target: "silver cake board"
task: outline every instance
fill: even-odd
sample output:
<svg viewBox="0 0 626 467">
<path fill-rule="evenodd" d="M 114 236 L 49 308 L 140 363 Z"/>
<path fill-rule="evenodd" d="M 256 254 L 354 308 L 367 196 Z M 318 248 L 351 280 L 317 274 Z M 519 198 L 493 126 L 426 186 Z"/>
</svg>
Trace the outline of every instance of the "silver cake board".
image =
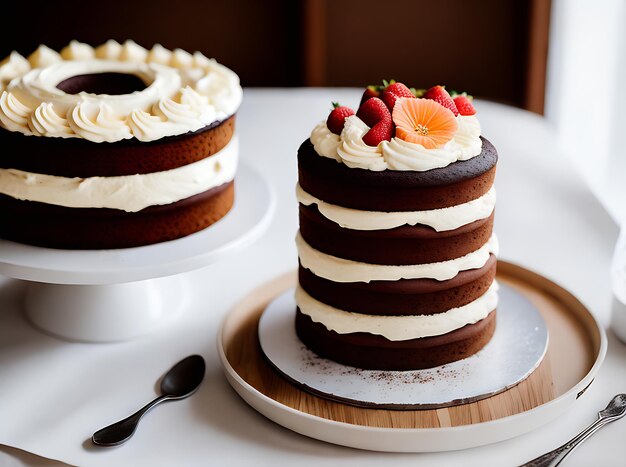
<svg viewBox="0 0 626 467">
<path fill-rule="evenodd" d="M 318 356 L 307 348 L 297 337 L 295 329 L 295 318 L 296 306 L 293 289 L 288 290 L 270 303 L 259 321 L 259 340 L 262 351 L 272 366 L 288 380 L 307 391 L 330 400 L 367 408 L 407 410 L 440 408 L 469 403 L 495 395 L 516 385 L 529 376 L 540 364 L 546 352 L 548 344 L 548 331 L 541 314 L 529 300 L 512 288 L 501 284 L 499 291 L 499 300 L 496 329 L 490 342 L 477 354 L 456 362 L 425 370 L 401 371 L 364 370 L 340 364 Z"/>
</svg>

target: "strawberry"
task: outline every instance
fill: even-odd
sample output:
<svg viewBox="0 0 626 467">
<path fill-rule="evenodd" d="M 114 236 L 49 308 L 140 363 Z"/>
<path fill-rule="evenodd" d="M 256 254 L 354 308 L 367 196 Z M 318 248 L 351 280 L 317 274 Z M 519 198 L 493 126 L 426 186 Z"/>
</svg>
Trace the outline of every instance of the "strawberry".
<svg viewBox="0 0 626 467">
<path fill-rule="evenodd" d="M 457 108 L 460 115 L 464 116 L 475 115 L 476 111 L 472 103 L 473 98 L 465 93 L 462 93 L 453 98 L 453 100 Z"/>
<path fill-rule="evenodd" d="M 363 105 L 364 102 L 373 97 L 379 97 L 383 88 L 382 86 L 378 85 L 368 85 L 362 96 L 361 100 L 359 104 L 359 107 Z"/>
<path fill-rule="evenodd" d="M 456 117 L 459 113 L 459 112 L 450 94 L 446 91 L 444 86 L 438 85 L 429 89 L 424 93 L 423 98 L 430 99 L 435 101 L 446 108 L 452 111 Z"/>
<path fill-rule="evenodd" d="M 383 119 L 374 125 L 362 138 L 365 143 L 370 146 L 376 147 L 380 142 L 385 141 L 390 141 L 393 135 L 394 127 L 391 119 Z"/>
<path fill-rule="evenodd" d="M 374 97 L 367 100 L 357 111 L 357 116 L 371 128 L 363 137 L 363 141 L 370 146 L 377 146 L 381 141 L 385 140 L 390 141 L 393 135 L 394 127 L 390 113 L 384 102 L 378 98 Z"/>
<path fill-rule="evenodd" d="M 394 94 L 399 97 L 415 98 L 415 96 L 407 86 L 402 83 L 396 82 L 390 84 L 385 88 L 385 92 L 390 92 Z"/>
<path fill-rule="evenodd" d="M 358 110 L 356 115 L 367 125 L 370 127 L 374 127 L 379 121 L 386 120 L 391 121 L 391 115 L 387 107 L 383 101 L 376 97 L 372 97 L 365 102 Z"/>
<path fill-rule="evenodd" d="M 327 119 L 326 124 L 328 128 L 331 132 L 335 134 L 340 135 L 343 129 L 346 118 L 355 114 L 354 110 L 350 108 L 345 106 L 341 106 L 337 103 L 333 101 L 333 109 L 330 113 Z"/>
<path fill-rule="evenodd" d="M 386 87 L 381 97 L 381 98 L 391 113 L 392 112 L 397 99 L 402 97 L 409 98 L 415 98 L 414 94 L 412 93 L 410 89 L 403 84 L 394 82 Z"/>
<path fill-rule="evenodd" d="M 393 93 L 392 92 L 384 91 L 382 95 L 381 94 L 381 99 L 384 103 L 388 109 L 391 114 L 392 112 L 396 102 L 400 97 Z"/>
</svg>

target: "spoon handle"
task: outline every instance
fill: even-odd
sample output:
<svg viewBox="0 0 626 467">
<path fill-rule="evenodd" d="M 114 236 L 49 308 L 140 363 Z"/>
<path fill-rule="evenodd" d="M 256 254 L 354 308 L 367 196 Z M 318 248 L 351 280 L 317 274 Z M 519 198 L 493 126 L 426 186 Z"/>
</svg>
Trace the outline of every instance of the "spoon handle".
<svg viewBox="0 0 626 467">
<path fill-rule="evenodd" d="M 133 414 L 126 418 L 101 429 L 95 432 L 92 437 L 92 441 L 95 445 L 102 446 L 115 446 L 121 444 L 130 438 L 134 433 L 141 418 L 151 409 L 160 403 L 171 398 L 169 395 L 163 395 L 156 398 Z"/>
<path fill-rule="evenodd" d="M 614 420 L 611 418 L 603 418 L 599 418 L 576 436 L 561 446 L 537 458 L 530 461 L 522 466 L 520 467 L 555 467 L 559 465 L 567 455 L 571 453 L 577 446 L 592 435 L 606 424 Z"/>
</svg>

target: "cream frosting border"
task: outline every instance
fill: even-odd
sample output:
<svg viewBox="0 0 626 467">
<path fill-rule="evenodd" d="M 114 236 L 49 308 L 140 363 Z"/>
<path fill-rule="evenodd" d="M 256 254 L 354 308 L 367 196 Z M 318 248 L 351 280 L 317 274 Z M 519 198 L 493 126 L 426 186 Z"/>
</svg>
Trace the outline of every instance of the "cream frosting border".
<svg viewBox="0 0 626 467">
<path fill-rule="evenodd" d="M 326 304 L 317 300 L 307 293 L 299 284 L 296 288 L 295 299 L 298 307 L 302 313 L 308 316 L 315 322 L 324 325 L 329 331 L 333 331 L 339 334 L 347 334 L 360 332 L 382 336 L 391 341 L 398 341 L 442 335 L 460 328 L 466 325 L 475 323 L 487 317 L 498 306 L 498 285 L 495 280 L 486 292 L 475 300 L 465 305 L 432 315 L 378 316 L 344 311 Z"/>
<path fill-rule="evenodd" d="M 345 207 L 325 202 L 305 191 L 298 183 L 296 189 L 296 195 L 298 202 L 306 206 L 315 205 L 323 216 L 343 228 L 366 231 L 375 230 L 387 230 L 406 225 L 414 226 L 418 224 L 430 226 L 439 232 L 453 230 L 470 223 L 489 217 L 495 208 L 496 198 L 495 188 L 493 187 L 485 194 L 480 197 L 465 203 L 440 209 L 417 211 L 404 211 L 388 212 L 359 210 Z"/>
<path fill-rule="evenodd" d="M 0 193 L 19 200 L 33 201 L 72 208 L 108 208 L 122 210 L 128 212 L 136 212 L 150 206 L 170 204 L 206 191 L 233 180 L 235 176 L 238 162 L 238 138 L 235 134 L 230 142 L 218 152 L 199 161 L 167 171 L 122 176 L 104 177 L 72 178 L 40 174 L 13 169 L 0 169 Z"/>
<path fill-rule="evenodd" d="M 414 279 L 429 278 L 441 281 L 450 279 L 456 276 L 459 272 L 472 269 L 478 269 L 484 266 L 492 253 L 497 255 L 499 247 L 495 234 L 481 247 L 477 250 L 459 258 L 441 262 L 410 265 L 384 265 L 365 263 L 341 258 L 323 253 L 309 245 L 298 230 L 296 237 L 296 243 L 298 255 L 301 265 L 317 276 L 334 282 L 343 283 L 381 281 L 396 281 L 402 279 Z"/>
<path fill-rule="evenodd" d="M 426 149 L 422 145 L 404 141 L 396 137 L 388 141 L 383 141 L 376 147 L 369 146 L 363 142 L 363 137 L 370 129 L 358 116 L 352 115 L 346 119 L 341 135 L 337 135 L 331 132 L 324 121 L 315 126 L 311 133 L 310 138 L 315 150 L 319 156 L 333 159 L 349 167 L 375 171 L 393 170 L 402 171 L 424 171 L 445 167 L 457 161 L 468 160 L 479 155 L 482 150 L 481 129 L 480 124 L 476 116 L 456 116 L 457 130 L 453 138 L 441 147 L 433 149 Z"/>
<path fill-rule="evenodd" d="M 243 93 L 238 77 L 233 71 L 198 52 L 191 54 L 181 49 L 170 51 L 157 44 L 149 51 L 130 40 L 122 44 L 111 40 L 94 49 L 90 45 L 73 41 L 59 53 L 42 45 L 26 59 L 16 52 L 12 52 L 0 65 L 0 127 L 27 135 L 68 138 L 82 138 L 95 142 L 113 142 L 134 137 L 142 141 L 150 141 L 198 130 L 216 121 L 223 120 L 235 114 L 241 102 Z M 75 95 L 67 94 L 55 87 L 59 82 L 72 76 L 110 71 L 136 74 L 149 85 L 146 89 L 126 95 L 99 95 L 82 92 Z"/>
</svg>

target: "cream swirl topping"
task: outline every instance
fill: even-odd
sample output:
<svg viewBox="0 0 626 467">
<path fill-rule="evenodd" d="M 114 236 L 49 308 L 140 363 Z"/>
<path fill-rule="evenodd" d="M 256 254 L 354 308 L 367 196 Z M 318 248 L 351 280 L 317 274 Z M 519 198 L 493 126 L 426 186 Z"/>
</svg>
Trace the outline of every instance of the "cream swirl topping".
<svg viewBox="0 0 626 467">
<path fill-rule="evenodd" d="M 459 258 L 441 262 L 410 265 L 385 265 L 365 263 L 332 256 L 315 249 L 306 242 L 298 231 L 296 238 L 296 244 L 300 262 L 304 268 L 308 269 L 317 276 L 336 282 L 343 283 L 381 281 L 396 281 L 402 279 L 414 279 L 429 278 L 441 281 L 453 278 L 462 271 L 484 267 L 492 253 L 498 255 L 498 242 L 495 235 L 479 249 Z"/>
<path fill-rule="evenodd" d="M 95 56 L 95 52 L 93 48 L 89 45 L 75 40 L 72 40 L 66 47 L 62 49 L 60 53 L 62 58 L 65 60 L 87 60 L 92 58 Z"/>
<path fill-rule="evenodd" d="M 182 49 L 178 48 L 173 51 L 170 63 L 170 65 L 179 68 L 191 68 L 193 65 L 193 56 L 188 52 Z"/>
<path fill-rule="evenodd" d="M 399 341 L 441 335 L 455 330 L 469 324 L 473 324 L 488 316 L 498 306 L 498 284 L 494 281 L 487 291 L 477 299 L 465 305 L 432 315 L 413 315 L 397 316 L 371 315 L 344 311 L 321 302 L 312 297 L 300 286 L 296 287 L 295 297 L 298 308 L 315 322 L 323 324 L 326 328 L 339 334 L 344 334 L 361 332 L 371 334 L 380 335 L 392 341 Z"/>
<path fill-rule="evenodd" d="M 96 58 L 103 59 L 114 60 L 121 56 L 120 55 L 122 50 L 122 45 L 116 41 L 111 39 L 106 42 L 102 44 L 95 49 L 95 54 Z"/>
<path fill-rule="evenodd" d="M 439 232 L 453 230 L 475 221 L 489 217 L 495 208 L 496 195 L 494 186 L 481 197 L 459 205 L 437 209 L 418 211 L 383 212 L 371 211 L 366 211 L 348 208 L 325 202 L 308 193 L 298 184 L 296 188 L 296 195 L 299 202 L 305 206 L 316 205 L 321 214 L 341 227 L 354 230 L 383 230 L 392 229 L 406 225 L 427 225 Z"/>
<path fill-rule="evenodd" d="M 67 135 L 69 138 L 73 133 L 73 131 L 69 124 L 67 119 L 59 115 L 54 108 L 54 104 L 43 102 L 35 111 L 31 116 L 28 123 L 31 133 L 38 136 L 59 135 Z"/>
<path fill-rule="evenodd" d="M 375 171 L 381 171 L 386 169 L 387 165 L 378 147 L 372 147 L 363 142 L 363 136 L 369 131 L 369 127 L 359 118 L 353 115 L 347 118 L 341 135 L 340 142 L 337 148 L 337 152 L 343 163 L 351 168 L 360 168 Z"/>
<path fill-rule="evenodd" d="M 133 110 L 127 119 L 127 123 L 133 135 L 140 141 L 149 141 L 152 139 L 159 139 L 167 136 L 173 132 L 175 132 L 173 124 L 157 116 L 141 110 Z"/>
<path fill-rule="evenodd" d="M 476 116 L 456 116 L 457 130 L 453 138 L 442 147 L 433 149 L 426 149 L 422 145 L 408 142 L 396 137 L 388 141 L 383 141 L 376 147 L 366 145 L 362 140 L 364 135 L 370 128 L 356 116 L 348 117 L 345 121 L 344 129 L 336 144 L 336 151 L 330 142 L 326 142 L 323 138 L 329 138 L 326 132 L 330 133 L 324 122 L 317 125 L 311 135 L 311 140 L 317 153 L 322 156 L 336 159 L 342 162 L 350 168 L 360 168 L 375 171 L 389 170 L 408 171 L 425 171 L 446 166 L 460 160 L 467 160 L 480 154 L 482 149 L 481 131 L 479 122 Z"/>
<path fill-rule="evenodd" d="M 203 122 L 198 118 L 199 116 L 197 112 L 188 105 L 181 102 L 178 102 L 170 98 L 162 98 L 152 106 L 152 113 L 165 121 L 168 121 L 175 125 L 179 125 L 183 127 L 189 127 L 192 132 L 204 126 Z"/>
<path fill-rule="evenodd" d="M 124 61 L 130 61 L 145 62 L 147 58 L 148 54 L 148 50 L 131 40 L 124 41 L 124 43 L 120 51 L 119 60 Z"/>
<path fill-rule="evenodd" d="M 28 56 L 28 60 L 32 68 L 42 68 L 53 64 L 59 62 L 63 60 L 59 53 L 42 44 L 30 55 Z"/>
<path fill-rule="evenodd" d="M 11 54 L 0 62 L 0 91 L 2 91 L 8 84 L 13 79 L 20 76 L 25 73 L 30 69 L 30 65 L 29 61 L 17 52 L 13 51 Z"/>
<path fill-rule="evenodd" d="M 96 142 L 112 142 L 134 137 L 145 142 L 197 130 L 215 121 L 225 119 L 233 115 L 241 103 L 242 91 L 237 75 L 227 68 L 197 52 L 192 55 L 181 49 L 170 51 L 157 44 L 149 51 L 130 40 L 122 44 L 111 40 L 95 49 L 88 45 L 73 41 L 59 53 L 41 45 L 27 60 L 14 51 L 0 66 L 0 126 L 11 131 L 16 131 L 29 135 L 67 138 L 76 137 Z M 73 95 L 65 93 L 56 87 L 58 83 L 72 76 L 111 72 L 134 74 L 148 85 L 144 90 L 124 95 L 99 95 L 83 92 Z"/>
<path fill-rule="evenodd" d="M 317 153 L 321 156 L 341 161 L 341 159 L 338 154 L 337 149 L 340 143 L 340 136 L 331 132 L 327 127 L 326 122 L 322 121 L 314 128 L 311 134 L 310 139 Z"/>
<path fill-rule="evenodd" d="M 155 44 L 149 52 L 147 59 L 148 63 L 158 63 L 164 65 L 169 65 L 171 61 L 172 57 L 172 52 L 159 44 Z"/>
<path fill-rule="evenodd" d="M 14 131 L 25 132 L 30 131 L 28 125 L 30 113 L 30 109 L 12 94 L 4 92 L 0 95 L 0 124 L 10 131 Z"/>
<path fill-rule="evenodd" d="M 480 139 L 480 126 L 475 116 L 457 116 L 457 130 L 453 139 L 440 148 L 426 149 L 422 145 L 408 142 L 398 138 L 393 138 L 390 142 L 384 140 L 381 144 L 383 154 L 390 170 L 403 170 L 424 171 L 444 167 L 456 161 L 469 159 L 481 153 L 482 143 Z"/>
<path fill-rule="evenodd" d="M 123 176 L 103 177 L 73 178 L 40 174 L 13 169 L 0 169 L 0 193 L 18 199 L 74 208 L 108 208 L 122 210 L 128 212 L 136 212 L 150 206 L 169 204 L 203 192 L 233 180 L 236 172 L 238 156 L 238 140 L 235 134 L 228 144 L 219 152 L 202 160 L 167 171 Z"/>
<path fill-rule="evenodd" d="M 71 112 L 68 112 L 67 119 L 69 126 L 75 134 L 94 142 L 113 142 L 125 139 L 130 139 L 132 135 L 129 128 L 124 121 L 116 117 L 111 106 L 103 102 L 96 103 L 87 101 L 83 101 L 74 107 Z"/>
<path fill-rule="evenodd" d="M 480 154 L 482 147 L 482 142 L 480 138 L 481 133 L 481 129 L 479 121 L 475 115 L 469 116 L 463 116 L 459 115 L 457 118 L 458 130 L 454 139 L 459 146 L 461 151 L 460 160 L 465 160 Z"/>
</svg>

